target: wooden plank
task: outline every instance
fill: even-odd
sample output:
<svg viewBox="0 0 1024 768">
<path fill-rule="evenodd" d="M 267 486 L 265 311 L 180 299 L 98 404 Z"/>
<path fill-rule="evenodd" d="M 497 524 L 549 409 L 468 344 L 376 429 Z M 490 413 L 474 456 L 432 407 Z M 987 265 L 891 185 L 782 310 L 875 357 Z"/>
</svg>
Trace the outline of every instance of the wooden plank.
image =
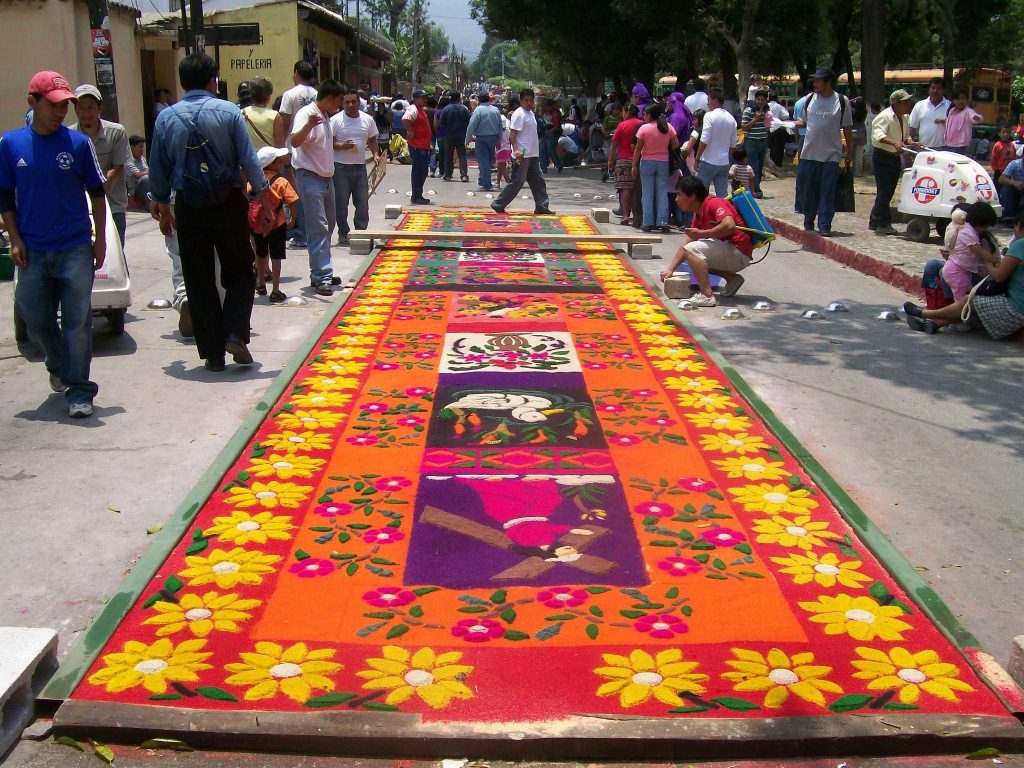
<svg viewBox="0 0 1024 768">
<path fill-rule="evenodd" d="M 367 230 L 350 233 L 350 239 L 388 240 L 395 239 L 426 240 L 460 240 L 466 242 L 495 241 L 514 242 L 592 242 L 657 244 L 663 242 L 661 237 L 656 235 L 607 234 L 589 234 L 585 235 L 565 234 L 483 233 L 381 230 Z"/>
<path fill-rule="evenodd" d="M 440 758 L 456 754 L 496 760 L 634 760 L 641 753 L 645 760 L 764 759 L 771 757 L 911 755 L 967 753 L 986 746 L 1010 752 L 1024 748 L 1024 727 L 1013 717 L 913 714 L 880 711 L 862 715 L 836 715 L 819 717 L 709 718 L 696 717 L 656 718 L 624 714 L 582 713 L 551 722 L 469 723 L 426 721 L 414 713 L 353 711 L 342 705 L 330 711 L 277 712 L 252 710 L 207 710 L 70 700 L 61 705 L 54 720 L 54 734 L 132 745 L 154 737 L 179 739 L 198 749 L 288 752 L 395 758 Z"/>
</svg>

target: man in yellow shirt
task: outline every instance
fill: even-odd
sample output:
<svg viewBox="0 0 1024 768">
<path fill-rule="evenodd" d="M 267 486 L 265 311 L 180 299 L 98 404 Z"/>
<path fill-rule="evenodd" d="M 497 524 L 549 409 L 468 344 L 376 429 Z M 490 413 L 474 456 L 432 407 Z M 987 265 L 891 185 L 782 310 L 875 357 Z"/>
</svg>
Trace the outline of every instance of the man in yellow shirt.
<svg viewBox="0 0 1024 768">
<path fill-rule="evenodd" d="M 889 107 L 878 114 L 873 121 L 871 132 L 873 170 L 876 182 L 876 196 L 869 220 L 869 228 L 879 235 L 896 235 L 896 231 L 891 225 L 891 201 L 898 185 L 902 169 L 901 154 L 904 147 L 921 148 L 919 144 L 909 136 L 909 115 L 913 107 L 914 99 L 906 90 L 898 89 L 889 96 Z"/>
</svg>

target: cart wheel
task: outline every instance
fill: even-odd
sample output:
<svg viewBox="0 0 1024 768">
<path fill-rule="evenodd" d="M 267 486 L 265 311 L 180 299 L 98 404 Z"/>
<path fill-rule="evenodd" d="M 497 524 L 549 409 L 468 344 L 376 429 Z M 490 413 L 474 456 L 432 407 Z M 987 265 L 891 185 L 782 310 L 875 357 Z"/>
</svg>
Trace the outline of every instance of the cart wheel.
<svg viewBox="0 0 1024 768">
<path fill-rule="evenodd" d="M 936 221 L 935 229 L 940 239 L 944 239 L 946 230 L 951 221 L 950 219 L 940 219 Z"/>
<path fill-rule="evenodd" d="M 907 234 L 908 238 L 916 242 L 926 242 L 930 234 L 930 225 L 927 220 L 919 217 L 915 217 L 908 222 L 907 229 Z"/>
<path fill-rule="evenodd" d="M 21 317 L 15 303 L 14 310 L 14 333 L 16 342 L 20 343 L 28 341 L 29 337 L 28 336 L 27 325 L 24 319 Z"/>
<path fill-rule="evenodd" d="M 122 309 L 123 310 L 114 310 L 106 314 L 110 326 L 111 332 L 116 336 L 121 336 L 124 332 L 125 318 L 126 310 Z"/>
</svg>

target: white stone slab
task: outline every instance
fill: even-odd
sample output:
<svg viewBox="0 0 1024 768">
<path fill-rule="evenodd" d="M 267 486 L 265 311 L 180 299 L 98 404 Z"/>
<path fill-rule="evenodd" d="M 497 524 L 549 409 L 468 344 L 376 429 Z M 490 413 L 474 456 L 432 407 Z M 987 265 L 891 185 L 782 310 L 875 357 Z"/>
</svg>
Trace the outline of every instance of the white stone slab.
<svg viewBox="0 0 1024 768">
<path fill-rule="evenodd" d="M 0 627 L 0 756 L 19 738 L 23 729 L 33 718 L 35 697 L 56 670 L 57 633 L 51 629 L 16 627 Z"/>
</svg>

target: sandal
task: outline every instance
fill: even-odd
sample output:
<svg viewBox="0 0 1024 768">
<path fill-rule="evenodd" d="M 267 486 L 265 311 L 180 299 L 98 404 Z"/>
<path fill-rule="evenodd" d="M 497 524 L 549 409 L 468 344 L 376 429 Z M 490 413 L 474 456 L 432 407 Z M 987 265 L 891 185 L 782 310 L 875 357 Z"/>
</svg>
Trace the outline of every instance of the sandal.
<svg viewBox="0 0 1024 768">
<path fill-rule="evenodd" d="M 276 290 L 270 293 L 269 298 L 270 303 L 283 303 L 287 298 L 285 294 L 279 290 Z"/>
<path fill-rule="evenodd" d="M 906 319 L 909 327 L 914 330 L 929 334 L 936 334 L 938 331 L 938 327 L 933 321 L 912 315 L 908 315 Z"/>
<path fill-rule="evenodd" d="M 625 217 L 620 220 L 619 224 L 623 226 L 627 226 L 630 225 L 630 219 L 629 217 Z"/>
<path fill-rule="evenodd" d="M 906 315 L 921 318 L 923 318 L 923 308 L 909 301 L 904 303 L 903 308 Z"/>
<path fill-rule="evenodd" d="M 256 294 L 262 296 L 267 295 L 267 290 L 264 284 L 261 283 L 257 285 L 255 290 Z"/>
</svg>

